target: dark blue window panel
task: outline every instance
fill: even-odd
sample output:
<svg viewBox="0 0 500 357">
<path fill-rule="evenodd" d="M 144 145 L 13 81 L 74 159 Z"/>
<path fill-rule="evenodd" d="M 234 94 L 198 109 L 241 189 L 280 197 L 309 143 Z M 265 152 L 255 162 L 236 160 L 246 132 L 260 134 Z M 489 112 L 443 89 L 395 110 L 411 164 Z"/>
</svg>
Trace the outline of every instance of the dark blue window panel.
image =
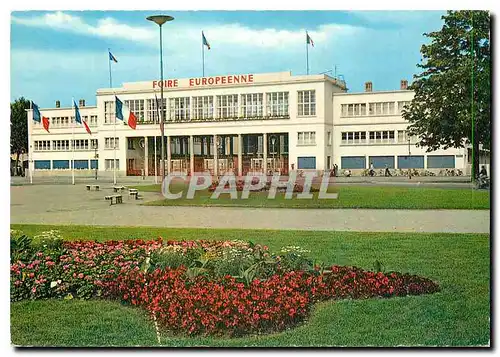
<svg viewBox="0 0 500 357">
<path fill-rule="evenodd" d="M 398 167 L 399 169 L 403 169 L 414 168 L 412 169 L 419 168 L 424 168 L 424 156 L 415 156 L 411 155 L 413 156 L 398 156 Z"/>
<path fill-rule="evenodd" d="M 91 169 L 95 169 L 97 168 L 98 170 L 98 160 L 90 160 L 91 165 Z"/>
<path fill-rule="evenodd" d="M 341 169 L 365 169 L 366 167 L 366 160 L 365 156 L 344 156 L 342 157 L 341 158 Z"/>
<path fill-rule="evenodd" d="M 428 155 L 427 158 L 427 168 L 455 168 L 455 156 L 453 155 Z"/>
<path fill-rule="evenodd" d="M 53 169 L 69 169 L 69 160 L 53 160 Z"/>
<path fill-rule="evenodd" d="M 37 169 L 50 169 L 50 160 L 35 160 L 34 163 L 34 168 Z"/>
<path fill-rule="evenodd" d="M 316 157 L 298 157 L 298 169 L 316 169 Z"/>
<path fill-rule="evenodd" d="M 88 169 L 88 160 L 74 160 L 74 168 L 77 169 Z"/>
<path fill-rule="evenodd" d="M 385 168 L 386 164 L 389 168 L 393 169 L 395 164 L 394 156 L 370 156 L 369 159 L 369 164 L 373 163 L 375 169 L 381 169 Z"/>
</svg>

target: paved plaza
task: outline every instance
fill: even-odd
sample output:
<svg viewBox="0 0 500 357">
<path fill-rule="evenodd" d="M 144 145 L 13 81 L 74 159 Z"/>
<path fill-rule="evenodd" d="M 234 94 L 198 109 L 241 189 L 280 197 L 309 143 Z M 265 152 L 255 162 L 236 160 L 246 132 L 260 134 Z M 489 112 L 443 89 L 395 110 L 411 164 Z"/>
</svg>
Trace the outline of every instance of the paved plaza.
<svg viewBox="0 0 500 357">
<path fill-rule="evenodd" d="M 210 207 L 141 206 L 143 202 L 162 198 L 160 193 L 141 192 L 145 200 L 127 199 L 128 193 L 124 192 L 124 204 L 111 206 L 103 197 L 113 193 L 112 184 L 101 183 L 101 191 L 87 191 L 85 184 L 67 185 L 33 185 L 11 186 L 11 223 L 100 225 L 111 226 L 151 226 L 158 227 L 277 229 L 360 231 L 382 232 L 387 231 L 410 232 L 489 233 L 490 224 L 490 210 L 396 210 L 374 209 L 294 209 L 272 208 Z"/>
</svg>

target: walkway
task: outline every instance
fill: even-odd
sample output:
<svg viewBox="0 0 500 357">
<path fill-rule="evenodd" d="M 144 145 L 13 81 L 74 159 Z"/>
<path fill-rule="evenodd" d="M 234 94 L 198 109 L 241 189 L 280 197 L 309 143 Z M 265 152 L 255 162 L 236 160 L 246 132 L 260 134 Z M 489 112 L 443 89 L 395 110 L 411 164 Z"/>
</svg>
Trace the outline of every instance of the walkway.
<svg viewBox="0 0 500 357">
<path fill-rule="evenodd" d="M 101 192 L 86 191 L 84 185 L 51 185 L 17 186 L 11 187 L 11 223 L 103 225 L 203 228 L 291 229 L 313 230 L 364 231 L 433 232 L 468 233 L 489 233 L 490 217 L 490 210 L 397 210 L 363 209 L 288 209 L 264 208 L 195 207 L 141 206 L 142 201 L 128 200 L 124 194 L 124 204 L 109 206 L 103 197 L 111 192 L 110 186 L 103 184 Z M 161 197 L 156 193 L 144 193 L 145 201 Z"/>
</svg>

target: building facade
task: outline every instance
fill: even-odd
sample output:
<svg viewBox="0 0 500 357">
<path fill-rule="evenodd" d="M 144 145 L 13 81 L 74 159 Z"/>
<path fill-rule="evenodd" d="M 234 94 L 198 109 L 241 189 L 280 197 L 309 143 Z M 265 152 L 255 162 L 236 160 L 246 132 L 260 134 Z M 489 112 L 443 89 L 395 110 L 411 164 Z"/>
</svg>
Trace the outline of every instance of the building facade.
<svg viewBox="0 0 500 357">
<path fill-rule="evenodd" d="M 406 82 L 402 81 L 400 90 L 379 92 L 372 90 L 371 83 L 366 83 L 366 92 L 348 94 L 345 82 L 325 75 L 308 75 L 292 76 L 290 72 L 236 75 L 156 81 L 126 83 L 120 88 L 98 89 L 96 95 L 96 106 L 85 106 L 85 100 L 80 100 L 80 114 L 93 132 L 90 136 L 82 126 L 73 126 L 75 112 L 73 107 L 61 108 L 57 101 L 56 108 L 40 109 L 42 115 L 49 118 L 50 134 L 38 123 L 33 121 L 33 112 L 28 110 L 29 141 L 31 156 L 30 168 L 35 176 L 67 174 L 73 161 L 75 170 L 82 175 L 93 175 L 95 169 L 100 175 L 112 174 L 115 169 L 117 176 L 160 175 L 161 146 L 160 121 L 160 87 L 164 89 L 163 109 L 165 120 L 165 165 L 167 172 L 180 171 L 189 174 L 208 171 L 215 176 L 229 172 L 242 176 L 250 172 L 279 172 L 286 175 L 290 170 L 330 170 L 336 163 L 340 170 L 350 170 L 354 174 L 362 173 L 372 162 L 376 169 L 386 167 L 400 169 L 412 168 L 426 170 L 465 169 L 468 163 L 464 149 L 439 150 L 431 153 L 415 146 L 415 141 L 409 141 L 406 132 L 407 124 L 400 115 L 405 104 L 412 99 L 413 92 L 406 89 Z M 130 128 L 125 121 L 115 119 L 115 95 L 127 105 L 138 119 L 136 130 Z"/>
</svg>

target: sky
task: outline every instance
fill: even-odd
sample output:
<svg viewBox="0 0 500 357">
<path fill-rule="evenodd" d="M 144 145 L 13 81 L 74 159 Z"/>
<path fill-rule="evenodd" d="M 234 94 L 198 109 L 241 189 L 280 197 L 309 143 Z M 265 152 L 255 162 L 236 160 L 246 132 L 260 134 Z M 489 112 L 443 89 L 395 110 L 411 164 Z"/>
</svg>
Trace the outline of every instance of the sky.
<svg viewBox="0 0 500 357">
<path fill-rule="evenodd" d="M 306 74 L 306 30 L 314 42 L 314 47 L 309 47 L 309 74 L 324 73 L 342 75 L 351 93 L 363 91 L 365 81 L 372 81 L 374 90 L 397 90 L 401 79 L 411 80 L 421 59 L 420 47 L 429 40 L 422 34 L 442 28 L 441 11 L 161 11 L 176 18 L 163 26 L 164 78 L 183 78 L 200 77 L 202 73 L 201 30 L 204 33 L 212 49 L 205 49 L 205 76 L 289 71 L 296 75 Z M 86 100 L 87 105 L 94 105 L 96 89 L 109 87 L 108 47 L 119 62 L 112 64 L 113 87 L 120 87 L 124 82 L 147 81 L 159 78 L 159 30 L 157 25 L 146 20 L 154 11 L 16 11 L 11 13 L 11 101 L 23 96 L 43 107 L 55 107 L 55 100 L 61 100 L 61 106 L 70 106 L 72 97 Z"/>
</svg>

